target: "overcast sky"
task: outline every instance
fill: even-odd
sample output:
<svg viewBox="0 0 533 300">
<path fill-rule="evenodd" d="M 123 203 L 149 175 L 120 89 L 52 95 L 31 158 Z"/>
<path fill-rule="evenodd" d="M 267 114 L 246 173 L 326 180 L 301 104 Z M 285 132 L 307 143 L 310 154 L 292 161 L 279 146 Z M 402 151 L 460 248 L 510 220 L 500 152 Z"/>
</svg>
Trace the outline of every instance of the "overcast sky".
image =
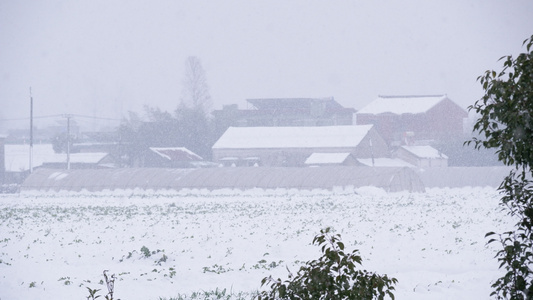
<svg viewBox="0 0 533 300">
<path fill-rule="evenodd" d="M 173 112 L 180 100 L 186 57 L 198 56 L 206 72 L 214 109 L 220 109 L 225 104 L 238 103 L 240 108 L 246 108 L 246 99 L 272 97 L 333 97 L 345 107 L 361 108 L 379 95 L 445 94 L 464 108 L 482 96 L 482 91 L 475 79 L 487 69 L 499 69 L 498 57 L 523 52 L 522 41 L 533 34 L 533 1 L 425 1 L 286 1 L 160 1 L 112 0 L 48 1 L 0 0 L 0 119 L 24 118 L 29 115 L 29 88 L 32 88 L 36 116 L 70 113 L 102 117 L 119 118 L 131 111 L 141 112 L 144 104 Z M 17 122 L 5 121 L 0 123 L 4 130 Z"/>
</svg>

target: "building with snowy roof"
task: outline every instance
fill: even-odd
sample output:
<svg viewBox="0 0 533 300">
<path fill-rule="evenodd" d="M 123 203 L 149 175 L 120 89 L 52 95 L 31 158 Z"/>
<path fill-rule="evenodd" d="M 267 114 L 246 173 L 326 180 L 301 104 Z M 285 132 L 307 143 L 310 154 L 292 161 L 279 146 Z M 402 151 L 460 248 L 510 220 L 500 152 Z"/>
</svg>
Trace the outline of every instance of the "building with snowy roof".
<svg viewBox="0 0 533 300">
<path fill-rule="evenodd" d="M 53 153 L 55 154 L 48 157 L 43 161 L 40 167 L 54 169 L 67 169 L 67 164 L 70 169 L 83 169 L 106 168 L 112 168 L 117 167 L 114 162 L 113 158 L 107 153 L 103 152 L 86 152 L 82 153 L 70 153 L 68 156 L 68 164 L 67 161 L 67 153 Z"/>
<path fill-rule="evenodd" d="M 377 130 L 390 145 L 397 146 L 404 144 L 406 139 L 423 140 L 438 140 L 443 141 L 463 136 L 463 127 L 464 121 L 468 116 L 467 112 L 461 107 L 451 100 L 445 95 L 430 95 L 428 96 L 380 96 L 357 112 L 356 117 L 356 124 L 361 125 L 371 124 L 375 125 Z"/>
<path fill-rule="evenodd" d="M 20 183 L 30 174 L 30 168 L 33 168 L 40 166 L 46 161 L 51 159 L 56 155 L 51 144 L 37 144 L 33 145 L 33 153 L 31 161 L 31 167 L 30 166 L 30 146 L 27 144 L 4 144 L 4 182 L 8 184 L 15 183 Z"/>
<path fill-rule="evenodd" d="M 217 128 L 222 132 L 229 127 L 255 127 L 278 126 L 322 126 L 345 125 L 354 125 L 353 120 L 355 109 L 351 108 L 346 108 L 341 105 L 332 97 L 325 97 L 323 98 L 267 98 L 247 99 L 248 109 L 239 109 L 236 104 L 223 106 L 223 109 L 213 111 Z"/>
<path fill-rule="evenodd" d="M 423 168 L 448 167 L 448 157 L 444 154 L 436 149 L 432 147 L 427 145 L 421 146 L 403 146 L 399 147 L 395 153 L 396 157 L 413 165 L 419 168 Z"/>
<path fill-rule="evenodd" d="M 54 169 L 67 169 L 67 153 L 55 153 L 52 144 L 34 144 L 31 150 L 29 144 L 6 144 L 3 149 L 4 155 L 2 155 L 4 170 L 3 178 L 5 183 L 21 183 L 30 173 L 30 169 L 34 169 L 42 167 Z M 70 169 L 107 168 L 116 167 L 114 160 L 108 153 L 96 152 L 89 152 L 87 153 L 70 153 L 69 158 Z M 30 151 L 32 152 L 31 159 L 31 167 L 30 164 Z"/>
<path fill-rule="evenodd" d="M 377 167 L 406 167 L 414 169 L 416 169 L 416 166 L 398 158 L 391 158 L 382 157 L 378 158 L 361 158 L 357 159 L 358 165 L 364 166 Z"/>
<path fill-rule="evenodd" d="M 207 162 L 200 156 L 185 147 L 149 147 L 149 151 L 147 151 L 145 157 L 144 155 L 143 167 L 152 168 L 185 168 L 208 167 L 214 166 L 214 164 Z"/>
<path fill-rule="evenodd" d="M 310 166 L 353 166 L 358 165 L 358 161 L 353 156 L 351 153 L 346 152 L 344 153 L 312 153 L 305 161 L 305 165 Z"/>
<path fill-rule="evenodd" d="M 259 162 L 258 165 L 265 166 L 305 166 L 305 161 L 312 153 L 349 153 L 356 158 L 389 157 L 389 151 L 386 143 L 372 125 L 364 125 L 358 126 L 353 125 L 349 126 L 325 126 L 303 127 L 229 127 L 212 147 L 213 161 L 222 163 L 226 160 L 232 158 L 234 166 L 245 165 L 238 162 L 244 162 L 251 158 Z"/>
</svg>

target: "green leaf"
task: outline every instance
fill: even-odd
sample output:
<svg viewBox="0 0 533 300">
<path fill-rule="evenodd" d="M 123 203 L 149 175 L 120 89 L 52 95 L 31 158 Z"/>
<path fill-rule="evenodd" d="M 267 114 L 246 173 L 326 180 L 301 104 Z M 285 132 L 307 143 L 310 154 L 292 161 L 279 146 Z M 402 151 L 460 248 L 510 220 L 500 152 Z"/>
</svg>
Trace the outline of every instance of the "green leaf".
<svg viewBox="0 0 533 300">
<path fill-rule="evenodd" d="M 485 238 L 489 236 L 497 234 L 494 232 L 489 232 L 485 234 Z"/>
<path fill-rule="evenodd" d="M 342 242 L 338 242 L 338 247 L 339 245 L 340 250 L 344 250 L 344 244 Z"/>
</svg>

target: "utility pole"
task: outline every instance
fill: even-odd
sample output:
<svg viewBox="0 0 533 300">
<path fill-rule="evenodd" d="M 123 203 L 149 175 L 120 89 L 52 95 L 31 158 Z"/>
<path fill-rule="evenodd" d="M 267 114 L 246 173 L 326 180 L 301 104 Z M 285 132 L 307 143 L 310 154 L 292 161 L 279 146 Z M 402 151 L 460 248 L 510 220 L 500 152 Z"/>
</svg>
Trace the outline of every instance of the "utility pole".
<svg viewBox="0 0 533 300">
<path fill-rule="evenodd" d="M 30 143 L 29 160 L 29 170 L 30 174 L 33 173 L 33 100 L 32 96 L 31 87 L 30 88 L 30 140 L 29 145 Z"/>
</svg>

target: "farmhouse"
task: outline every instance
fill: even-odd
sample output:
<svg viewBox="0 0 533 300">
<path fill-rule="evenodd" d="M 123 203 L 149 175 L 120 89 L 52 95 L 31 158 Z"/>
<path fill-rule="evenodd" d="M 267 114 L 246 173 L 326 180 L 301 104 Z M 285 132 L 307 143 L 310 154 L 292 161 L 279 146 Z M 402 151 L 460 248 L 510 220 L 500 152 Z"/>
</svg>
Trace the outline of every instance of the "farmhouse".
<svg viewBox="0 0 533 300">
<path fill-rule="evenodd" d="M 352 166 L 359 165 L 358 162 L 350 153 L 346 152 L 347 153 L 313 153 L 305 160 L 305 164 L 309 166 L 335 166 L 339 165 L 346 166 Z"/>
<path fill-rule="evenodd" d="M 86 169 L 107 168 L 116 167 L 112 158 L 108 153 L 100 152 L 89 152 L 85 153 L 70 153 L 69 158 L 69 162 L 68 164 L 71 169 Z M 63 153 L 61 154 L 55 153 L 42 162 L 43 163 L 39 166 L 43 168 L 60 169 L 67 169 L 67 154 Z"/>
<path fill-rule="evenodd" d="M 230 126 L 249 127 L 282 126 L 321 126 L 344 125 L 353 125 L 353 116 L 356 111 L 352 108 L 346 108 L 335 101 L 333 97 L 328 97 L 324 98 L 273 98 L 247 99 L 248 105 L 252 108 L 240 110 L 236 104 L 232 105 L 224 106 L 222 110 L 215 110 L 213 114 L 217 123 L 217 127 L 225 129 Z"/>
<path fill-rule="evenodd" d="M 363 158 L 357 159 L 357 162 L 362 166 L 381 167 L 405 167 L 413 169 L 416 169 L 416 166 L 409 163 L 399 158 L 393 158 L 381 157 L 379 158 Z"/>
<path fill-rule="evenodd" d="M 33 145 L 32 158 L 30 167 L 30 146 L 21 144 L 8 144 L 0 148 L 4 151 L 1 159 L 3 166 L 3 182 L 7 184 L 20 184 L 30 173 L 30 168 L 35 169 L 40 168 L 63 169 L 67 169 L 67 154 L 63 153 L 55 153 L 51 144 L 37 144 Z M 87 153 L 70 153 L 69 160 L 71 169 L 86 169 L 107 168 L 116 167 L 114 161 L 110 155 L 106 153 L 96 152 L 89 152 Z"/>
<path fill-rule="evenodd" d="M 246 165 L 248 160 L 254 160 L 258 166 L 305 166 L 305 161 L 312 153 L 349 153 L 356 158 L 389 157 L 389 151 L 386 143 L 371 125 L 352 126 L 326 126 L 304 127 L 230 127 L 226 131 L 212 147 L 214 161 L 220 163 L 231 160 L 233 166 Z"/>
<path fill-rule="evenodd" d="M 401 146 L 396 152 L 396 156 L 402 160 L 407 162 L 420 168 L 448 167 L 448 157 L 444 154 L 432 147 L 427 145 L 425 146 Z"/>
<path fill-rule="evenodd" d="M 144 162 L 143 167 L 152 168 L 184 168 L 207 167 L 214 166 L 208 162 L 204 161 L 202 157 L 184 147 L 150 147 L 145 156 L 144 157 Z"/>
<path fill-rule="evenodd" d="M 468 116 L 466 111 L 448 98 L 446 95 L 432 95 L 428 96 L 380 96 L 375 100 L 360 110 L 356 115 L 356 124 L 360 125 L 373 124 L 390 146 L 398 146 L 404 144 L 406 140 L 437 140 L 444 141 L 459 137 L 462 137 L 464 119 Z"/>
<path fill-rule="evenodd" d="M 15 183 L 20 183 L 30 174 L 30 146 L 26 144 L 6 144 L 4 147 L 4 183 L 10 184 Z M 56 155 L 51 144 L 33 144 L 32 168 L 40 166 L 46 161 L 51 159 Z"/>
</svg>

